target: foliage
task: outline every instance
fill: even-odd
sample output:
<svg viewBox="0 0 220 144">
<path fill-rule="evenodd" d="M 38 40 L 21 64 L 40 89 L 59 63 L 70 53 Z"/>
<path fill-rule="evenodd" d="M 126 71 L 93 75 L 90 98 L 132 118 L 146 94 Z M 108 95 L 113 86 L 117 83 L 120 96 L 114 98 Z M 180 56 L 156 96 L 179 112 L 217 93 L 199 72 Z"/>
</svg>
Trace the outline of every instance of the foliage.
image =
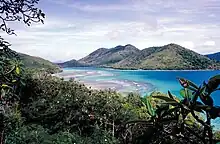
<svg viewBox="0 0 220 144">
<path fill-rule="evenodd" d="M 18 55 L 19 55 L 21 61 L 28 70 L 36 71 L 40 72 L 38 71 L 43 71 L 51 74 L 60 72 L 62 70 L 55 64 L 54 64 L 51 62 L 42 58 L 38 57 L 31 56 L 24 54 L 19 53 Z"/>
<path fill-rule="evenodd" d="M 125 135 L 124 139 L 125 143 L 161 143 L 161 142 L 168 143 L 172 141 L 172 143 L 199 143 L 210 144 L 218 142 L 213 136 L 213 132 L 211 123 L 211 119 L 216 119 L 214 118 L 220 117 L 220 108 L 214 105 L 213 98 L 212 100 L 211 95 L 214 91 L 219 90 L 218 87 L 220 83 L 220 74 L 209 79 L 208 83 L 204 83 L 200 86 L 198 86 L 192 82 L 183 78 L 179 78 L 179 81 L 183 88 L 180 93 L 183 97 L 182 101 L 177 99 L 168 91 L 168 97 L 159 95 L 148 97 L 144 101 L 147 106 L 149 115 L 151 115 L 150 120 L 144 121 L 136 121 L 128 122 L 125 126 Z M 156 99 L 154 98 L 164 101 L 164 102 L 156 106 L 156 108 L 152 106 L 151 99 Z M 206 118 L 205 120 L 199 117 L 198 113 L 205 114 Z M 142 138 L 138 137 L 131 138 L 131 136 L 136 135 L 141 132 Z M 137 129 L 137 127 L 142 127 L 145 129 Z M 133 129 L 129 131 L 127 130 L 132 128 Z M 199 100 L 200 97 L 201 103 Z"/>
<path fill-rule="evenodd" d="M 42 22 L 43 24 L 43 19 L 45 18 L 45 14 L 39 9 L 34 6 L 37 4 L 38 4 L 39 0 L 1 0 L 0 5 L 0 11 L 1 15 L 0 18 L 1 22 L 0 29 L 4 31 L 8 34 L 11 35 L 16 33 L 13 32 L 15 31 L 7 27 L 7 22 L 16 21 L 23 21 L 26 25 L 30 26 L 32 22 L 36 23 L 38 22 Z"/>
<path fill-rule="evenodd" d="M 0 126 L 1 142 L 3 141 L 3 137 L 15 127 L 18 126 L 21 120 L 20 116 L 19 107 L 20 95 L 22 84 L 23 79 L 22 79 L 21 75 L 23 72 L 22 65 L 20 62 L 16 53 L 8 48 L 9 44 L 1 38 L 0 41 L 2 49 L 0 49 L 0 64 L 1 62 L 0 69 Z"/>
<path fill-rule="evenodd" d="M 75 144 L 88 144 L 86 143 L 94 144 L 98 143 L 103 144 L 115 144 L 117 141 L 108 136 L 108 134 L 104 132 L 99 131 L 95 131 L 91 137 L 82 137 L 75 133 L 63 132 L 61 132 L 51 135 L 48 133 L 48 130 L 39 125 L 33 124 L 29 125 L 26 125 L 18 129 L 17 129 L 7 136 L 6 141 L 5 139 L 6 144 L 22 144 L 26 143 L 31 144 Z"/>
<path fill-rule="evenodd" d="M 117 127 L 123 122 L 127 121 L 133 114 L 133 117 L 138 118 L 139 113 L 135 112 L 129 112 L 130 107 L 125 107 L 125 105 L 131 105 L 126 101 L 130 101 L 123 98 L 122 96 L 115 92 L 109 91 L 97 91 L 91 90 L 87 88 L 83 85 L 77 83 L 73 81 L 63 81 L 58 78 L 48 76 L 50 77 L 38 78 L 31 80 L 31 77 L 28 81 L 21 100 L 23 105 L 22 112 L 25 117 L 27 121 L 31 122 L 36 121 L 41 121 L 45 127 L 51 130 L 50 133 L 56 133 L 57 131 L 64 130 L 62 131 L 70 130 L 70 132 L 77 131 L 83 134 L 88 134 L 92 133 L 93 129 L 96 127 L 111 131 L 115 129 L 113 133 L 117 131 Z M 140 106 L 133 106 L 132 109 L 138 109 Z"/>
</svg>

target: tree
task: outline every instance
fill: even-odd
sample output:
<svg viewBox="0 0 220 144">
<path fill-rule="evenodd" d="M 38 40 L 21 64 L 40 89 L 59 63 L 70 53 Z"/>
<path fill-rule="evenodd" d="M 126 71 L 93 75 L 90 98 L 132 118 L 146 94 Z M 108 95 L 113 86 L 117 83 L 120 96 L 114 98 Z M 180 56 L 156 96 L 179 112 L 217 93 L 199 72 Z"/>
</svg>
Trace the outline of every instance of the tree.
<svg viewBox="0 0 220 144">
<path fill-rule="evenodd" d="M 20 122 L 19 103 L 19 92 L 22 81 L 21 80 L 22 65 L 19 60 L 16 53 L 10 49 L 9 50 L 10 44 L 6 41 L 0 36 L 0 143 L 3 144 L 4 138 L 10 130 L 11 130 L 15 127 L 12 127 Z M 39 9 L 34 6 L 38 4 L 39 0 L 0 0 L 0 29 L 10 35 L 15 35 L 15 31 L 8 27 L 8 22 L 14 22 L 23 20 L 24 24 L 30 26 L 32 22 L 43 22 L 43 18 L 45 18 L 45 14 Z"/>
<path fill-rule="evenodd" d="M 220 84 L 220 75 L 215 76 L 210 78 L 206 84 L 205 82 L 200 86 L 198 86 L 192 82 L 183 78 L 179 78 L 179 81 L 183 88 L 180 92 L 180 95 L 184 98 L 180 100 L 175 97 L 168 91 L 168 96 L 159 95 L 155 95 L 146 98 L 145 102 L 148 109 L 148 113 L 151 115 L 150 120 L 142 121 L 133 121 L 126 123 L 125 128 L 124 126 L 125 131 L 122 136 L 126 144 L 129 143 L 183 143 L 192 144 L 196 143 L 201 144 L 211 144 L 219 142 L 217 135 L 213 136 L 213 127 L 210 120 L 220 117 L 220 107 L 215 105 L 214 106 L 214 101 L 212 98 L 212 93 L 220 90 L 219 86 Z M 152 99 L 158 99 L 164 101 L 159 105 L 153 106 Z"/>
<path fill-rule="evenodd" d="M 0 28 L 8 34 L 10 35 L 15 34 L 14 30 L 10 29 L 7 25 L 8 22 L 15 21 L 23 21 L 25 25 L 26 25 L 30 26 L 32 22 L 36 23 L 41 22 L 43 23 L 43 19 L 45 18 L 45 14 L 39 9 L 34 6 L 37 4 L 38 4 L 39 0 L 0 0 L 0 17 L 1 23 Z"/>
</svg>

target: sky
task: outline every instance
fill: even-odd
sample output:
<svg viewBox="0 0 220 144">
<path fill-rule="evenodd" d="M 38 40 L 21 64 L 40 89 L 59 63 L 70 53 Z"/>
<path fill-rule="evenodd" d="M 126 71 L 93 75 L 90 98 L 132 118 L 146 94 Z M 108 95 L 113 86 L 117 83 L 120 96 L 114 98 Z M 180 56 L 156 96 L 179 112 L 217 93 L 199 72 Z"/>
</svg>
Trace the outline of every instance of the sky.
<svg viewBox="0 0 220 144">
<path fill-rule="evenodd" d="M 25 26 L 22 23 L 10 24 L 11 28 L 15 30 L 17 36 L 9 36 L 1 33 L 2 36 L 12 44 L 11 48 L 19 52 L 25 53 L 30 55 L 37 56 L 47 59 L 54 62 L 75 59 L 79 59 L 87 55 L 98 48 L 111 48 L 120 45 L 132 44 L 138 48 L 142 49 L 153 46 L 162 46 L 171 43 L 175 43 L 202 54 L 212 53 L 220 51 L 220 18 L 218 14 L 220 13 L 220 0 L 40 0 L 38 7 L 41 8 L 46 15 L 45 24 L 33 24 L 31 27 Z"/>
</svg>

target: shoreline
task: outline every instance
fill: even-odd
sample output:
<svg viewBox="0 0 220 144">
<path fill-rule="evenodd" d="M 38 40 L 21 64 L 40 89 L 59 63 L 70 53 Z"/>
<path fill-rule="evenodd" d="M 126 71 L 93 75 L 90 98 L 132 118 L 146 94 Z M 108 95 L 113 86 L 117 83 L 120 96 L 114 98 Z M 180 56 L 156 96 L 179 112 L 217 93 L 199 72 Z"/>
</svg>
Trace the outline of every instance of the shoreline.
<svg viewBox="0 0 220 144">
<path fill-rule="evenodd" d="M 61 69 L 66 70 L 71 69 L 69 70 L 74 69 L 80 68 L 78 69 L 82 68 L 83 69 L 95 68 L 102 69 L 114 70 L 127 71 L 178 71 L 176 72 L 181 71 L 190 71 L 188 72 L 193 71 L 220 71 L 220 69 L 215 69 L 217 70 L 213 69 L 183 69 L 185 70 L 177 69 L 170 69 L 172 70 L 166 69 L 125 69 L 127 68 L 123 69 L 119 68 L 103 67 L 66 67 Z"/>
</svg>

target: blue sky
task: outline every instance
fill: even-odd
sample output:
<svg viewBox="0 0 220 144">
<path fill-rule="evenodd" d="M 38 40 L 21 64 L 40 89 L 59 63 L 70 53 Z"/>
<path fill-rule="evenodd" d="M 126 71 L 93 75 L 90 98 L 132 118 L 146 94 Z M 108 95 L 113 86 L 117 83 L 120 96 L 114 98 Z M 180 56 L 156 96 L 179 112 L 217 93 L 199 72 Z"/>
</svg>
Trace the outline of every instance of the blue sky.
<svg viewBox="0 0 220 144">
<path fill-rule="evenodd" d="M 62 61 L 81 58 L 85 56 L 98 48 L 103 47 L 109 48 L 121 45 L 131 44 L 140 49 L 146 48 L 152 46 L 159 46 L 171 43 L 176 43 L 202 54 L 212 53 L 220 51 L 220 18 L 218 14 L 220 13 L 220 0 L 40 0 L 39 6 L 46 14 L 45 24 L 35 24 L 30 27 L 24 26 L 21 24 L 10 24 L 11 28 L 15 29 L 17 36 L 12 36 L 2 35 L 5 39 L 12 43 L 12 49 L 21 52 L 36 56 L 39 56 L 54 61 Z"/>
</svg>

